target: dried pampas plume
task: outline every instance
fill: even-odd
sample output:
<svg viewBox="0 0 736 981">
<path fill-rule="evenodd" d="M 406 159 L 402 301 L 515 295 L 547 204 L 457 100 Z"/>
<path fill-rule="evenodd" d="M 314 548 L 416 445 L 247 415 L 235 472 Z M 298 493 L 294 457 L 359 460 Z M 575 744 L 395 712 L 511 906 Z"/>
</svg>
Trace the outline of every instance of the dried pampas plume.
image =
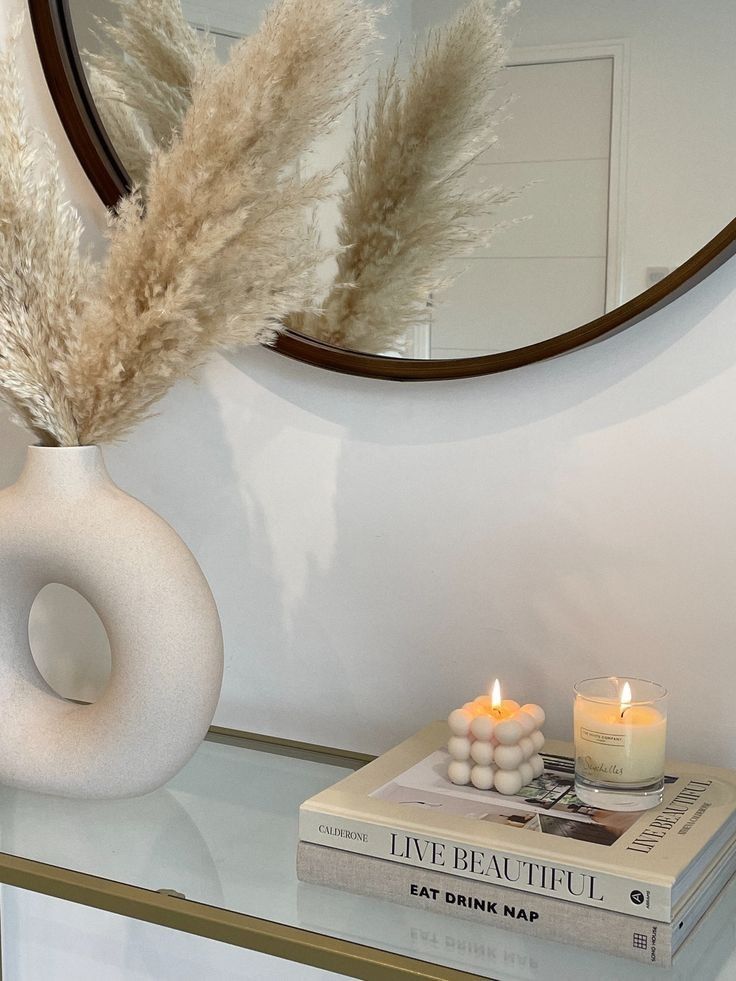
<svg viewBox="0 0 736 981">
<path fill-rule="evenodd" d="M 321 173 L 302 183 L 294 175 L 298 158 L 335 121 L 355 94 L 356 71 L 374 35 L 374 13 L 356 0 L 282 0 L 267 13 L 259 32 L 236 45 L 227 64 L 207 64 L 194 82 L 191 105 L 170 148 L 156 150 L 148 176 L 145 211 L 137 194 L 125 201 L 111 225 L 109 250 L 99 289 L 86 311 L 84 338 L 65 381 L 76 405 L 80 438 L 84 443 L 112 440 L 136 423 L 176 380 L 200 365 L 213 348 L 269 341 L 289 310 L 305 303 L 324 254 L 304 217 L 327 191 L 328 176 Z"/>
<path fill-rule="evenodd" d="M 112 145 L 121 159 L 134 185 L 140 186 L 145 184 L 154 148 L 150 132 L 141 119 L 140 115 L 129 105 L 124 91 L 120 89 L 112 77 L 93 65 L 87 65 L 87 78 L 104 127 Z"/>
<path fill-rule="evenodd" d="M 367 352 L 400 350 L 407 330 L 427 316 L 428 295 L 448 282 L 447 260 L 475 249 L 486 237 L 474 220 L 515 196 L 502 188 L 472 189 L 467 178 L 468 168 L 479 155 L 495 142 L 498 123 L 506 115 L 504 103 L 497 100 L 496 82 L 506 59 L 507 45 L 504 34 L 508 16 L 519 4 L 509 4 L 498 14 L 492 0 L 474 0 L 449 25 L 435 29 L 416 53 L 406 82 L 398 77 L 396 62 L 379 80 L 375 99 L 364 120 L 358 119 L 347 165 L 348 186 L 341 198 L 340 252 L 337 275 L 320 314 L 293 315 L 289 324 L 305 333 L 340 347 Z"/>
<path fill-rule="evenodd" d="M 169 148 L 156 150 L 150 167 L 145 210 L 136 191 L 123 200 L 110 222 L 108 254 L 101 267 L 92 271 L 79 257 L 80 223 L 74 210 L 63 203 L 57 176 L 43 177 L 27 135 L 12 54 L 6 53 L 0 66 L 0 373 L 3 396 L 44 443 L 68 445 L 115 441 L 143 418 L 176 380 L 191 373 L 217 345 L 254 344 L 270 338 L 289 310 L 303 306 L 324 255 L 304 216 L 325 193 L 328 176 L 320 174 L 303 183 L 294 178 L 296 158 L 332 124 L 354 95 L 359 65 L 374 35 L 374 13 L 355 0 L 281 0 L 266 17 L 259 32 L 236 47 L 227 65 L 208 63 L 198 66 L 191 89 L 192 101 Z"/>
<path fill-rule="evenodd" d="M 42 445 L 74 445 L 77 435 L 74 407 L 58 371 L 69 359 L 69 341 L 75 332 L 92 279 L 89 265 L 80 255 L 81 224 L 76 213 L 63 199 L 63 190 L 49 145 L 36 148 L 25 119 L 13 50 L 20 31 L 20 22 L 13 29 L 8 47 L 0 56 L 0 396 L 9 404 L 17 421 L 28 427 Z"/>
<path fill-rule="evenodd" d="M 105 18 L 98 19 L 100 51 L 84 53 L 89 85 L 105 125 L 110 121 L 117 132 L 108 132 L 126 165 L 132 160 L 131 177 L 146 143 L 150 154 L 152 146 L 167 146 L 178 131 L 191 103 L 193 87 L 202 70 L 215 64 L 216 59 L 211 39 L 200 34 L 185 20 L 179 0 L 111 0 L 119 18 L 115 23 Z M 136 121 L 133 130 L 128 124 L 121 133 L 118 122 L 124 108 Z M 145 135 L 145 144 L 139 143 L 136 128 Z M 115 140 L 122 136 L 122 143 Z"/>
</svg>

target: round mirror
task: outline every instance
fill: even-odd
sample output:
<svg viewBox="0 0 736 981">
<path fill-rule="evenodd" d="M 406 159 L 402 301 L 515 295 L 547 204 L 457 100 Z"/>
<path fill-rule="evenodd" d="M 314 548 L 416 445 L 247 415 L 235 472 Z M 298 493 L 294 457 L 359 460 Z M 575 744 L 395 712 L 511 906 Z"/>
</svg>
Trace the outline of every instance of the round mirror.
<svg viewBox="0 0 736 981">
<path fill-rule="evenodd" d="M 395 0 L 381 20 L 374 60 L 364 76 L 357 102 L 299 165 L 300 174 L 334 169 L 334 194 L 318 208 L 315 219 L 321 241 L 339 250 L 320 269 L 320 310 L 295 314 L 277 344 L 282 353 L 337 370 L 398 379 L 458 377 L 501 370 L 558 354 L 631 324 L 686 289 L 735 251 L 736 183 L 730 174 L 736 131 L 731 103 L 736 75 L 732 54 L 736 25 L 729 0 L 641 2 L 637 0 L 523 0 L 516 12 L 499 13 L 499 69 L 452 76 L 457 107 L 474 98 L 484 113 L 467 131 L 448 115 L 454 150 L 413 198 L 393 194 L 419 173 L 415 155 L 435 152 L 444 108 L 436 55 L 468 10 L 468 0 Z M 233 45 L 258 30 L 270 0 L 154 0 L 30 0 L 34 26 L 53 95 L 82 162 L 108 206 L 135 180 L 143 184 L 151 148 L 169 140 L 187 102 L 161 106 L 161 83 L 141 48 L 149 41 L 135 11 L 160 8 L 191 31 L 187 41 L 226 61 Z M 406 118 L 419 89 L 425 98 L 426 140 L 407 137 Z M 402 263 L 404 244 L 427 237 L 423 261 Z M 168 26 L 153 39 L 160 46 L 175 43 Z M 376 210 L 376 198 L 393 196 L 393 209 Z M 392 135 L 394 153 L 372 151 Z M 426 232 L 445 220 L 444 235 Z M 375 198 L 366 202 L 365 186 L 372 183 Z"/>
</svg>

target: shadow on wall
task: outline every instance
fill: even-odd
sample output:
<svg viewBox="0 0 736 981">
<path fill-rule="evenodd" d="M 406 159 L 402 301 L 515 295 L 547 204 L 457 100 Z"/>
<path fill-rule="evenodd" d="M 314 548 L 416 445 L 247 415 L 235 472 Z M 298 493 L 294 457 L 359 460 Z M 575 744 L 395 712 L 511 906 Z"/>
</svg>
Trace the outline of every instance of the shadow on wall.
<svg viewBox="0 0 736 981">
<path fill-rule="evenodd" d="M 242 400 L 242 377 L 233 370 L 224 375 L 217 365 L 206 370 L 201 386 L 183 385 L 170 395 L 159 416 L 149 421 L 127 442 L 106 452 L 111 472 L 121 486 L 153 507 L 177 529 L 194 553 L 210 583 L 220 611 L 225 641 L 225 676 L 216 722 L 239 729 L 284 732 L 280 717 L 270 721 L 270 706 L 276 696 L 280 713 L 288 713 L 297 728 L 305 724 L 308 704 L 300 679 L 308 663 L 307 651 L 320 650 L 320 670 L 327 670 L 338 691 L 344 688 L 342 660 L 331 653 L 316 614 L 307 643 L 296 619 L 303 596 L 315 575 L 332 567 L 335 533 L 334 495 L 341 447 L 335 439 L 324 439 L 309 448 L 309 460 L 305 459 L 301 433 L 278 412 Z"/>
</svg>

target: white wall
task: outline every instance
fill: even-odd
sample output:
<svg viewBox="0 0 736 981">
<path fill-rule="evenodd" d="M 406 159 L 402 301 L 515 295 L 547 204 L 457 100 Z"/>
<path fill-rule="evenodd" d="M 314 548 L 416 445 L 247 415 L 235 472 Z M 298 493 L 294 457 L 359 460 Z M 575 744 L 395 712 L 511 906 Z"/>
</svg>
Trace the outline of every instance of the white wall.
<svg viewBox="0 0 736 981">
<path fill-rule="evenodd" d="M 217 723 L 377 752 L 481 690 L 498 673 L 515 697 L 537 699 L 549 707 L 549 735 L 570 735 L 570 685 L 581 676 L 625 671 L 659 680 L 672 689 L 671 750 L 676 755 L 736 765 L 736 547 L 736 266 L 733 262 L 674 305 L 634 328 L 586 350 L 503 375 L 460 382 L 406 385 L 342 377 L 259 350 L 212 362 L 198 387 L 182 384 L 128 443 L 107 453 L 114 478 L 172 522 L 200 559 L 221 608 L 228 664 Z M 71 195 L 98 231 L 103 213 L 66 144 L 44 85 L 29 33 L 22 66 L 34 119 L 58 142 Z M 0 480 L 11 481 L 21 466 L 26 436 L 4 421 L 0 426 Z"/>
</svg>

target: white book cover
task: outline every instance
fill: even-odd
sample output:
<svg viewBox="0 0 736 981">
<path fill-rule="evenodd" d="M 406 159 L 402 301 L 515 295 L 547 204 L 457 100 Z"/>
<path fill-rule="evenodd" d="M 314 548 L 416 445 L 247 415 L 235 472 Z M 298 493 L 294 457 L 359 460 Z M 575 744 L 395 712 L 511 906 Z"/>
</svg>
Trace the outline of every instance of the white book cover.
<svg viewBox="0 0 736 981">
<path fill-rule="evenodd" d="M 736 774 L 731 771 L 687 763 L 668 764 L 663 804 L 645 812 L 611 812 L 584 805 L 574 795 L 572 746 L 548 742 L 544 754 L 547 771 L 513 797 L 451 784 L 447 778 L 446 723 L 435 723 L 370 764 L 304 803 L 300 810 L 300 836 L 303 840 L 596 907 L 668 922 L 674 910 L 736 830 Z"/>
</svg>

